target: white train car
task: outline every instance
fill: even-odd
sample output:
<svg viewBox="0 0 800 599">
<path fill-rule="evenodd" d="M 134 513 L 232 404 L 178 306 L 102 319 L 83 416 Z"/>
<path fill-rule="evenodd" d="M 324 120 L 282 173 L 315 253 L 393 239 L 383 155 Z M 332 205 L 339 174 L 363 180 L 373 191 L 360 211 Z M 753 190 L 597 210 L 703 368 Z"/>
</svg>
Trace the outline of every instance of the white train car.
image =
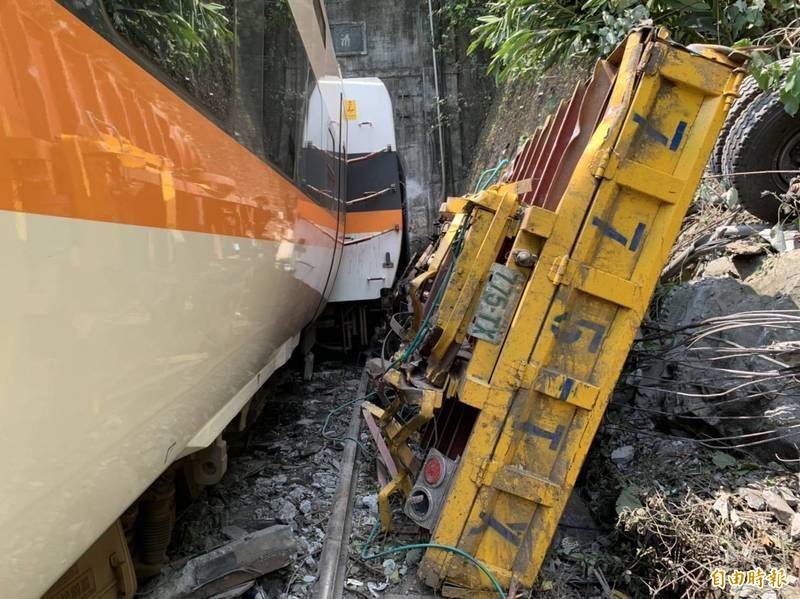
<svg viewBox="0 0 800 599">
<path fill-rule="evenodd" d="M 217 481 L 226 467 L 220 434 L 238 416 L 242 418 L 256 389 L 291 356 L 302 329 L 318 315 L 335 286 L 346 235 L 347 116 L 345 90 L 329 38 L 325 9 L 320 0 L 224 0 L 228 31 L 223 51 L 209 53 L 201 78 L 195 65 L 170 70 L 160 53 L 171 50 L 163 39 L 140 40 L 119 2 L 90 0 L 8 0 L 0 4 L 0 186 L 0 244 L 4 276 L 0 315 L 2 330 L 0 450 L 4 457 L 0 478 L 0 597 L 130 597 L 135 586 L 131 565 L 157 568 L 165 531 L 170 527 L 171 492 L 167 481 L 180 466 L 200 485 Z M 381 252 L 396 256 L 401 215 L 392 215 L 392 235 L 379 236 Z M 142 525 L 146 527 L 132 557 L 126 543 Z"/>
<path fill-rule="evenodd" d="M 393 110 L 390 96 L 383 82 L 376 78 L 348 78 L 343 81 L 345 93 L 345 117 L 348 122 L 347 151 L 347 211 L 345 229 L 343 256 L 330 298 L 330 302 L 348 302 L 380 299 L 382 293 L 393 285 L 401 259 L 404 225 L 404 179 L 396 141 Z"/>
</svg>

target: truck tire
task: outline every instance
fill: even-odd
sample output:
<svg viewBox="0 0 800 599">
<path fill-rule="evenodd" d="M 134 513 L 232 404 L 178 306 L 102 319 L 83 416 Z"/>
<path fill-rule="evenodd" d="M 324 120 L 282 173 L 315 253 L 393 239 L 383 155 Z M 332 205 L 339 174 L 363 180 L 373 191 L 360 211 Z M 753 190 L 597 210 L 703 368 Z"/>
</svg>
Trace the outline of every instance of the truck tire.
<svg viewBox="0 0 800 599">
<path fill-rule="evenodd" d="M 775 222 L 779 219 L 781 204 L 774 194 L 786 193 L 793 175 L 789 173 L 769 173 L 735 176 L 736 174 L 757 171 L 800 171 L 800 115 L 792 116 L 786 113 L 777 95 L 764 93 L 756 97 L 739 116 L 729 130 L 722 154 L 722 174 L 727 176 L 728 185 L 737 188 L 740 202 L 746 210 L 765 221 Z"/>
<path fill-rule="evenodd" d="M 715 144 L 709 163 L 709 170 L 714 174 L 718 175 L 723 174 L 722 166 L 725 143 L 731 134 L 731 131 L 739 117 L 753 101 L 765 93 L 758 85 L 756 81 L 752 76 L 747 76 L 739 86 L 738 97 L 729 111 L 725 121 Z M 785 68 L 791 65 L 792 61 L 791 57 L 782 59 L 778 62 Z"/>
<path fill-rule="evenodd" d="M 760 88 L 753 77 L 748 76 L 743 81 L 739 88 L 739 96 L 729 111 L 713 150 L 709 164 L 709 168 L 712 173 L 717 175 L 722 174 L 722 163 L 725 143 L 733 126 L 738 118 L 751 103 L 764 92 Z"/>
</svg>

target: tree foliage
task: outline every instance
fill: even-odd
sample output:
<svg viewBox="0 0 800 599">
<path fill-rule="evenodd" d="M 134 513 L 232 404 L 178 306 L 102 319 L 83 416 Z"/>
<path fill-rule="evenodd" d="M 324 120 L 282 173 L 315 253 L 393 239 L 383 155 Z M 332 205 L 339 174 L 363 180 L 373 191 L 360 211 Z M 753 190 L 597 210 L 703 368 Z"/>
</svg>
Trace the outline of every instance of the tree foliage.
<svg viewBox="0 0 800 599">
<path fill-rule="evenodd" d="M 228 55 L 233 35 L 225 5 L 217 2 L 202 0 L 107 0 L 106 5 L 115 27 L 129 38 L 145 49 L 162 64 L 172 68 L 195 69 L 210 61 L 215 54 Z"/>
<path fill-rule="evenodd" d="M 679 43 L 712 43 L 726 46 L 758 44 L 765 49 L 752 61 L 751 70 L 765 89 L 778 90 L 789 112 L 796 112 L 800 106 L 800 57 L 785 67 L 770 63 L 770 58 L 781 57 L 800 51 L 800 4 L 795 0 L 494 0 L 484 3 L 484 13 L 477 18 L 471 50 L 484 49 L 492 54 L 489 70 L 500 79 L 512 79 L 527 73 L 541 73 L 554 64 L 584 57 L 591 58 L 606 54 L 622 41 L 632 27 L 647 21 L 666 26 Z M 470 0 L 462 0 L 446 4 L 475 4 Z"/>
<path fill-rule="evenodd" d="M 219 2 L 207 0 L 105 0 L 105 5 L 115 28 L 141 52 L 171 75 L 174 80 L 179 81 L 190 94 L 202 99 L 202 103 L 216 116 L 223 120 L 227 117 L 233 64 L 232 47 L 234 39 L 232 5 L 230 0 Z"/>
<path fill-rule="evenodd" d="M 768 48 L 770 52 L 755 51 L 750 62 L 750 71 L 762 89 L 777 92 L 787 112 L 792 115 L 797 114 L 800 109 L 800 17 L 790 22 L 787 26 L 774 29 L 754 41 L 756 47 Z M 750 40 L 741 40 L 738 45 L 750 44 Z M 774 58 L 791 58 L 780 62 L 774 62 Z"/>
</svg>

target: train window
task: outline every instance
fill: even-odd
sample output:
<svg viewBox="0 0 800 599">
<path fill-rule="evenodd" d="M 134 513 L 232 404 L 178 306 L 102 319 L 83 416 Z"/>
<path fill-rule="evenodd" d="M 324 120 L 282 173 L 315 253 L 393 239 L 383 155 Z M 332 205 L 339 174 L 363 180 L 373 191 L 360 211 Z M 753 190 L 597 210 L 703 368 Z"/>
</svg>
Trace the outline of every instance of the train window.
<svg viewBox="0 0 800 599">
<path fill-rule="evenodd" d="M 329 141 L 325 133 L 330 117 L 325 95 L 317 84 L 306 51 L 306 47 L 296 26 L 287 0 L 218 0 L 214 3 L 195 0 L 143 0 L 135 3 L 128 0 L 58 0 L 68 9 L 214 121 L 238 142 L 302 186 L 305 190 L 323 188 L 323 196 L 338 195 L 335 183 L 332 190 L 322 167 L 337 150 L 335 140 Z M 315 9 L 324 41 L 327 29 L 321 4 L 315 0 Z M 144 148 L 158 153 L 158 148 Z"/>
<path fill-rule="evenodd" d="M 298 113 L 302 109 L 309 68 L 303 45 L 294 23 L 286 0 L 219 0 L 215 2 L 201 2 L 197 0 L 153 0 L 134 3 L 127 0 L 59 0 L 62 4 L 94 29 L 209 116 L 226 131 L 256 154 L 271 161 L 290 177 L 295 170 L 291 150 L 296 144 Z"/>
<path fill-rule="evenodd" d="M 264 156 L 290 177 L 296 178 L 300 149 L 303 144 L 302 135 L 306 117 L 308 99 L 314 80 L 303 42 L 296 27 L 287 2 L 283 0 L 265 0 L 263 4 L 264 18 L 261 70 L 263 74 L 263 97 L 260 107 L 260 117 L 263 121 L 262 138 Z"/>
<path fill-rule="evenodd" d="M 155 76 L 174 89 L 220 123 L 229 119 L 234 59 L 234 0 L 221 0 L 217 2 L 202 2 L 198 0 L 147 0 L 140 2 L 125 0 L 58 0 L 67 8 Z"/>
<path fill-rule="evenodd" d="M 233 75 L 234 8 L 232 0 L 210 2 L 170 0 L 157 3 L 157 7 L 139 7 L 127 0 L 105 0 L 104 5 L 114 29 L 141 53 L 161 68 L 173 82 L 180 86 L 195 100 L 223 122 L 230 114 L 231 96 L 230 92 Z"/>
</svg>

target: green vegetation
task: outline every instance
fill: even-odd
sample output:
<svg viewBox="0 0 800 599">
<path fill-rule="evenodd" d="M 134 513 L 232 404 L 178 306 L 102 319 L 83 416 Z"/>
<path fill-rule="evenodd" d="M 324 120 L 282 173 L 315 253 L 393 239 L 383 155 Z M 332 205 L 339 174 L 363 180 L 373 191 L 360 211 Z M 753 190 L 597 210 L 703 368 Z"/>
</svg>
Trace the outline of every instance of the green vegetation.
<svg viewBox="0 0 800 599">
<path fill-rule="evenodd" d="M 228 93 L 232 78 L 232 46 L 234 40 L 232 6 L 231 0 L 217 2 L 206 0 L 106 0 L 106 7 L 115 29 L 137 48 L 144 55 L 162 68 L 222 121 L 226 118 L 229 108 Z"/>
<path fill-rule="evenodd" d="M 764 89 L 778 90 L 788 112 L 795 114 L 800 108 L 800 56 L 784 66 L 771 60 L 800 53 L 800 3 L 793 0 L 445 0 L 441 13 L 450 20 L 472 21 L 474 38 L 470 50 L 486 49 L 491 55 L 489 70 L 500 80 L 544 72 L 553 64 L 584 58 L 594 58 L 609 52 L 621 42 L 632 27 L 648 22 L 666 26 L 680 43 L 709 43 L 727 46 L 758 47 L 750 70 Z"/>
<path fill-rule="evenodd" d="M 127 0 L 109 0 L 106 5 L 116 29 L 145 48 L 161 62 L 173 64 L 177 62 L 186 67 L 196 67 L 210 60 L 214 53 L 221 52 L 227 55 L 233 35 L 225 4 L 202 0 L 141 0 L 134 2 Z"/>
<path fill-rule="evenodd" d="M 793 116 L 800 110 L 800 54 L 796 54 L 800 49 L 797 45 L 790 46 L 787 51 L 786 35 L 782 33 L 789 28 L 770 33 L 767 38 L 777 39 L 777 43 L 771 45 L 774 49 L 771 56 L 762 52 L 755 52 L 752 57 L 750 71 L 758 83 L 760 88 L 766 90 L 777 91 L 786 111 Z M 785 55 L 793 56 L 793 59 L 785 64 L 771 60 L 776 56 L 781 57 Z M 800 22 L 795 21 L 794 34 L 794 42 L 796 45 L 800 34 Z"/>
</svg>

